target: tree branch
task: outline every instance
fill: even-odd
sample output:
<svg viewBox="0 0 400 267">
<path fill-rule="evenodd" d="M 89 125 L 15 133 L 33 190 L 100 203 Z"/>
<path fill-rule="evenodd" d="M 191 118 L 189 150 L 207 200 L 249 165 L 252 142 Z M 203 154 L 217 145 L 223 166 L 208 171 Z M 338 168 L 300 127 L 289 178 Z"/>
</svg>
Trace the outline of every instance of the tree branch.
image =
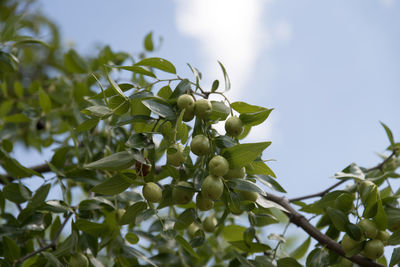
<svg viewBox="0 0 400 267">
<path fill-rule="evenodd" d="M 336 242 L 321 232 L 316 228 L 312 225 L 309 222 L 306 218 L 295 210 L 290 204 L 289 200 L 285 197 L 281 197 L 268 193 L 265 198 L 278 204 L 285 208 L 287 210 L 286 214 L 289 218 L 290 222 L 294 223 L 296 225 L 301 228 L 307 233 L 321 244 L 330 250 L 333 251 L 343 257 L 345 257 L 345 253 L 340 245 Z M 355 255 L 348 259 L 362 266 L 369 267 L 383 267 L 383 266 L 370 260 L 367 258 L 359 255 Z"/>
<path fill-rule="evenodd" d="M 320 192 L 295 198 L 293 198 L 289 199 L 289 202 L 294 202 L 316 197 L 322 197 L 333 189 L 344 183 L 347 180 L 341 180 L 328 188 Z M 395 153 L 395 151 L 393 151 L 390 155 L 379 164 L 376 166 L 365 170 L 365 173 L 367 173 L 374 170 L 381 170 L 386 163 L 392 158 L 394 157 Z"/>
<path fill-rule="evenodd" d="M 29 258 L 34 256 L 37 254 L 41 253 L 41 252 L 51 248 L 54 250 L 56 249 L 57 241 L 61 233 L 69 219 L 72 215 L 74 213 L 69 213 L 64 220 L 64 221 L 60 226 L 55 236 L 51 242 L 51 243 L 22 257 L 17 260 L 17 263 L 21 263 L 28 259 Z"/>
</svg>

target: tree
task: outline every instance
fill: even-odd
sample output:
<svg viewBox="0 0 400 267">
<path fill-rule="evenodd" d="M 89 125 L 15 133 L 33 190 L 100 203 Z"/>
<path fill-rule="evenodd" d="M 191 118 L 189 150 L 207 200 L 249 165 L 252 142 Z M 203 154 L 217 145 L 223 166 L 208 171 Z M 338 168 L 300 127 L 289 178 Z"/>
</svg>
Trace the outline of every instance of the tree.
<svg viewBox="0 0 400 267">
<path fill-rule="evenodd" d="M 352 266 L 354 262 L 361 266 L 393 266 L 400 263 L 400 248 L 394 248 L 389 264 L 383 252 L 389 246 L 400 245 L 400 210 L 398 200 L 400 190 L 391 187 L 389 180 L 400 177 L 396 170 L 400 165 L 400 143 L 396 143 L 390 129 L 382 123 L 389 138 L 388 153 L 376 167 L 366 168 L 351 164 L 336 174 L 337 183 L 319 193 L 291 199 L 273 192 L 286 193 L 277 181 L 274 173 L 262 158 L 262 153 L 271 142 L 246 143 L 245 138 L 251 129 L 265 121 L 273 110 L 240 102 L 231 103 L 224 94 L 230 87 L 229 77 L 223 65 L 219 63 L 225 78 L 223 87 L 216 79 L 209 90 L 200 85 L 202 74 L 189 64 L 195 79 L 179 77 L 173 64 L 165 59 L 147 56 L 155 49 L 151 32 L 145 37 L 144 50 L 137 58 L 123 52 L 117 52 L 105 45 L 94 57 L 84 57 L 71 48 L 67 51 L 62 47 L 57 27 L 43 15 L 31 11 L 31 2 L 7 0 L 0 3 L 0 100 L 0 163 L 5 173 L 0 176 L 0 266 L 202 266 L 212 263 L 216 266 L 301 266 L 298 261 L 304 257 L 306 266 Z M 39 166 L 25 167 L 12 156 L 14 145 L 19 143 L 38 150 L 52 146 L 54 152 L 51 158 Z M 295 224 L 310 236 L 294 251 L 286 251 L 281 248 L 288 224 Z M 284 233 L 263 236 L 261 230 L 280 223 L 286 225 Z M 44 178 L 36 191 L 27 182 L 34 176 Z M 49 192 L 56 187 L 61 188 L 62 194 L 59 199 L 48 199 Z M 226 134 L 219 133 L 214 129 L 217 122 L 225 123 Z M 209 101 L 209 95 L 220 95 L 224 101 Z M 37 38 L 44 32 L 51 34 L 48 40 Z M 84 198 L 71 193 L 79 187 Z M 351 183 L 347 187 L 339 189 L 344 183 Z"/>
</svg>

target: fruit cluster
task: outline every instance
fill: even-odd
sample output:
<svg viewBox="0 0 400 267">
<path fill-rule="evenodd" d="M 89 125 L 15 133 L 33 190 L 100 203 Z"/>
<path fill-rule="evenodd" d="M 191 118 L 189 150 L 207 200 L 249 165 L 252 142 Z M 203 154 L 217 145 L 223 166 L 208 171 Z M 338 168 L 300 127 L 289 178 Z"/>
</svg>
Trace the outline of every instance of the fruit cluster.
<svg viewBox="0 0 400 267">
<path fill-rule="evenodd" d="M 185 205 L 192 201 L 193 195 L 197 192 L 195 203 L 198 210 L 205 211 L 212 209 L 214 206 L 214 202 L 221 198 L 224 191 L 226 179 L 244 178 L 245 174 L 245 168 L 229 168 L 229 162 L 222 155 L 218 155 L 213 147 L 212 141 L 215 131 L 210 127 L 206 127 L 209 118 L 213 110 L 211 102 L 207 99 L 195 100 L 191 94 L 183 94 L 177 98 L 176 107 L 179 112 L 183 112 L 182 121 L 189 122 L 196 116 L 203 125 L 201 133 L 194 134 L 190 143 L 190 151 L 197 156 L 197 160 L 201 162 L 200 166 L 207 171 L 205 176 L 201 181 L 201 186 L 200 190 L 194 189 L 193 184 L 187 181 L 176 181 L 172 187 L 172 195 L 173 203 L 180 205 Z M 167 164 L 178 168 L 187 161 L 188 154 L 182 144 L 173 140 L 166 154 Z M 142 193 L 144 198 L 151 203 L 155 203 L 160 202 L 163 198 L 163 191 L 157 183 L 152 182 L 148 182 L 143 186 Z M 232 115 L 225 122 L 226 135 L 235 138 L 242 134 L 244 126 L 240 118 Z M 217 224 L 217 220 L 213 214 L 204 219 L 203 224 L 203 229 L 207 232 L 213 232 Z M 240 199 L 255 202 L 258 196 L 256 192 L 239 191 Z M 149 166 L 140 163 L 136 167 L 136 172 L 140 175 L 144 176 L 150 173 Z M 197 224 L 193 223 L 188 229 L 189 236 L 194 236 L 194 234 L 199 228 Z"/>
</svg>

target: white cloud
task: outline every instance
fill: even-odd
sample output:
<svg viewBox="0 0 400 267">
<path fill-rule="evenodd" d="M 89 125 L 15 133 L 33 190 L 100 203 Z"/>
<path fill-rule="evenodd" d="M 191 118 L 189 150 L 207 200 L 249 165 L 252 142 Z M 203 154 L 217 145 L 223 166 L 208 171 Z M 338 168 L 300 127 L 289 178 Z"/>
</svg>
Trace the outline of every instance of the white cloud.
<svg viewBox="0 0 400 267">
<path fill-rule="evenodd" d="M 217 60 L 221 61 L 226 68 L 231 80 L 232 88 L 226 95 L 234 101 L 241 99 L 249 99 L 249 93 L 255 95 L 261 92 L 250 91 L 246 85 L 252 80 L 252 76 L 256 69 L 257 58 L 262 55 L 264 60 L 273 42 L 286 41 L 291 39 L 292 31 L 289 23 L 282 21 L 271 26 L 267 25 L 266 17 L 273 2 L 272 0 L 176 0 L 176 21 L 178 29 L 184 34 L 193 38 L 198 42 L 201 57 L 203 61 L 199 69 L 203 72 L 206 84 L 210 84 L 213 79 L 217 78 L 223 82 L 222 75 Z M 264 140 L 271 137 L 271 121 L 268 125 L 264 124 L 254 128 L 249 135 L 249 140 Z M 224 133 L 223 125 L 218 125 L 217 129 L 220 133 Z"/>
</svg>

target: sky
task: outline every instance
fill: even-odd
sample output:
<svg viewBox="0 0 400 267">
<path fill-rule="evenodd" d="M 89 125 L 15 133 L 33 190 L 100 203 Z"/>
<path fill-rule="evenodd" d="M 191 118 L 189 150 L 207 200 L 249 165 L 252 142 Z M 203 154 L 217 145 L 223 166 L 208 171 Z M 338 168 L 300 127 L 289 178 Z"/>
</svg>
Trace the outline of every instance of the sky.
<svg viewBox="0 0 400 267">
<path fill-rule="evenodd" d="M 186 63 L 196 67 L 204 74 L 203 86 L 208 89 L 215 78 L 223 80 L 217 61 L 221 61 L 225 66 L 232 81 L 232 88 L 227 94 L 229 98 L 275 109 L 267 121 L 253 130 L 245 142 L 273 141 L 264 155 L 264 159 L 276 159 L 269 164 L 290 196 L 298 196 L 324 189 L 335 182 L 329 178 L 352 162 L 368 168 L 380 162 L 377 153 L 383 153 L 388 144 L 384 131 L 378 121 L 382 121 L 390 127 L 396 137 L 400 139 L 400 89 L 400 49 L 400 2 L 395 0 L 355 1 L 275 0 L 211 0 L 137 1 L 121 0 L 113 3 L 103 0 L 70 1 L 52 0 L 40 0 L 38 7 L 59 25 L 66 44 L 85 54 L 92 54 L 97 44 L 110 44 L 113 49 L 130 52 L 134 55 L 142 50 L 144 36 L 151 31 L 155 37 L 163 40 L 159 51 L 153 55 L 163 57 L 173 62 L 182 76 L 191 75 Z M 23 156 L 22 162 L 30 163 L 32 157 L 26 157 Z"/>
</svg>

